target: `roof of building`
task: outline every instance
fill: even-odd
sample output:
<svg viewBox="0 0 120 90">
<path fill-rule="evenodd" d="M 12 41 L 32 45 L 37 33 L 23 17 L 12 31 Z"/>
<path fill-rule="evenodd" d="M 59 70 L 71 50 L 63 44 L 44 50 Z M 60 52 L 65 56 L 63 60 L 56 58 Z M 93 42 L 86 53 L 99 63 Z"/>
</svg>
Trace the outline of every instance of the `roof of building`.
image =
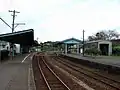
<svg viewBox="0 0 120 90">
<path fill-rule="evenodd" d="M 0 40 L 1 40 L 13 43 L 24 45 L 31 45 L 29 46 L 33 45 L 34 41 L 34 30 L 32 29 L 28 29 L 30 30 L 25 30 L 12 33 L 2 34 L 0 36 Z"/>
<path fill-rule="evenodd" d="M 112 42 L 108 40 L 95 40 L 93 41 L 85 41 L 85 44 L 90 43 L 102 42 Z"/>
<path fill-rule="evenodd" d="M 119 41 L 120 43 L 120 39 L 114 39 L 112 40 L 110 41 Z"/>
<path fill-rule="evenodd" d="M 115 44 L 120 44 L 120 39 L 114 39 L 110 41 L 114 44 L 117 43 Z"/>
<path fill-rule="evenodd" d="M 82 45 L 82 41 L 78 39 L 74 38 L 68 38 L 70 39 L 66 39 L 62 41 L 61 42 L 61 43 L 72 44 L 81 43 Z"/>
</svg>

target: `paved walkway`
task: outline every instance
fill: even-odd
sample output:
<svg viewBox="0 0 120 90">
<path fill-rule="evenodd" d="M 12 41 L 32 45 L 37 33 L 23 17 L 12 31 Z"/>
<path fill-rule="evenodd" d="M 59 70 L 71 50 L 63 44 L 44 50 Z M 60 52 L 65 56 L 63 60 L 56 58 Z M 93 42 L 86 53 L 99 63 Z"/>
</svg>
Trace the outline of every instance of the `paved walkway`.
<svg viewBox="0 0 120 90">
<path fill-rule="evenodd" d="M 82 55 L 74 54 L 63 54 L 70 57 L 78 58 L 79 59 L 88 60 L 94 62 L 100 63 L 108 65 L 117 66 L 115 67 L 120 67 L 120 57 L 104 56 L 99 56 L 95 58 L 91 57 L 92 56 L 87 56 L 83 57 Z"/>
<path fill-rule="evenodd" d="M 32 55 L 29 55 L 28 58 L 24 58 L 28 55 L 26 54 L 27 55 L 22 55 L 14 58 L 14 60 L 9 60 L 1 64 L 0 65 L 0 90 L 29 90 L 30 88 L 28 84 L 30 83 L 27 81 L 31 81 L 29 80 L 30 78 L 30 74 L 29 76 L 30 72 L 29 69 L 31 65 L 31 59 Z M 21 61 L 25 60 L 24 61 L 24 62 Z"/>
</svg>

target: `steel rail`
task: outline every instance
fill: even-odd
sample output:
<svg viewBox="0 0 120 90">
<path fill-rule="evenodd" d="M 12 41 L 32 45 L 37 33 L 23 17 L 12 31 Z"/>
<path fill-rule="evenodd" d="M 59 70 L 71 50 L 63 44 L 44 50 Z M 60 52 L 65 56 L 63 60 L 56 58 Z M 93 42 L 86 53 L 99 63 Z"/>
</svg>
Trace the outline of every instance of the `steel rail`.
<svg viewBox="0 0 120 90">
<path fill-rule="evenodd" d="M 55 73 L 48 65 L 43 58 L 42 56 L 42 59 L 44 63 L 47 67 L 58 80 L 69 90 L 72 90 L 61 80 Z"/>
<path fill-rule="evenodd" d="M 91 73 L 96 74 L 101 77 L 105 78 L 117 83 L 120 83 L 120 81 L 115 80 L 110 78 L 97 73 L 98 72 L 94 72 L 84 68 L 80 66 L 78 66 L 74 64 L 68 63 L 70 64 L 82 69 L 83 69 Z M 60 59 L 61 59 L 63 58 L 57 57 Z"/>
<path fill-rule="evenodd" d="M 63 86 L 64 84 L 64 86 L 67 90 L 71 90 L 62 80 L 58 77 L 52 69 L 48 66 L 43 57 L 42 55 L 41 58 L 42 62 L 43 60 L 44 66 L 45 64 L 48 69 L 57 79 L 58 80 L 60 81 Z M 38 66 L 44 80 L 47 86 L 48 90 L 52 90 L 51 87 L 44 74 L 41 66 L 40 63 L 39 59 L 37 59 L 38 63 Z"/>
<path fill-rule="evenodd" d="M 56 60 L 67 66 L 67 67 L 72 68 L 72 69 L 81 73 L 91 78 L 92 78 L 107 85 L 112 87 L 115 88 L 115 89 L 120 90 L 120 88 L 117 87 L 111 84 L 107 83 L 107 82 L 105 82 L 104 80 L 97 79 L 96 77 L 93 77 L 81 71 L 74 68 L 73 68 L 73 66 L 70 66 L 60 61 L 60 60 Z M 81 68 L 80 66 L 79 68 Z M 107 77 L 106 79 L 108 79 Z M 117 83 L 119 83 L 118 81 Z M 84 69 L 82 68 L 82 69 Z M 74 65 L 75 66 L 75 65 Z M 104 77 L 105 78 L 105 77 Z"/>
<path fill-rule="evenodd" d="M 38 62 L 38 66 L 43 78 L 46 84 L 48 89 L 51 90 L 52 90 L 50 86 L 47 81 L 47 79 L 46 79 L 44 74 L 39 63 L 39 60 L 37 60 Z"/>
<path fill-rule="evenodd" d="M 98 72 L 94 72 L 84 68 L 80 66 L 78 66 L 74 64 L 68 63 L 82 69 L 84 69 L 84 70 L 97 75 L 101 77 L 105 78 L 117 83 L 120 83 L 120 81 L 115 80 L 110 78 L 97 73 Z M 64 59 L 59 57 L 58 57 L 60 59 Z M 64 62 L 65 62 L 65 61 L 64 60 Z M 66 63 L 67 63 L 67 62 L 66 61 Z"/>
</svg>

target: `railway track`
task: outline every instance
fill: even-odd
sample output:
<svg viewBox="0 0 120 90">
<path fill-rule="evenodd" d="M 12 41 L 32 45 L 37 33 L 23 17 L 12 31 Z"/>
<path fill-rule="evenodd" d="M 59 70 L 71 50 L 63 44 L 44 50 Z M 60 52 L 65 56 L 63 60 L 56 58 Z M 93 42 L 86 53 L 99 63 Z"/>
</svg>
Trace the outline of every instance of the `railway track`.
<svg viewBox="0 0 120 90">
<path fill-rule="evenodd" d="M 39 59 L 37 59 L 39 70 L 44 81 L 43 81 L 45 85 L 47 88 L 47 90 L 72 90 L 59 78 L 47 64 L 44 59 L 43 56 L 39 56 Z"/>
<path fill-rule="evenodd" d="M 73 63 L 70 63 L 70 61 L 65 60 L 62 58 L 58 57 L 54 57 L 54 59 L 58 61 L 68 67 L 72 69 L 85 75 L 86 76 L 98 81 L 104 84 L 113 88 L 117 90 L 120 90 L 120 81 L 117 81 L 108 77 L 102 75 L 95 72 L 94 72 L 82 67 L 83 66 L 79 66 Z"/>
</svg>

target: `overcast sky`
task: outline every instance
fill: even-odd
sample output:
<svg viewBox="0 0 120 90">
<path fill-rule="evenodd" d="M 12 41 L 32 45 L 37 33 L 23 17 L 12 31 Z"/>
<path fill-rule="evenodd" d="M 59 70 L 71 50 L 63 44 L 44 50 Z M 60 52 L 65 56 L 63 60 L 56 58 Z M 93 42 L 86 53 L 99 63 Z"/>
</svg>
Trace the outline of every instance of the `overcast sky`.
<svg viewBox="0 0 120 90">
<path fill-rule="evenodd" d="M 7 11 L 10 10 L 14 10 L 14 9 L 20 12 L 17 16 L 15 20 L 16 23 L 24 23 L 27 25 L 22 25 L 17 27 L 15 30 L 16 31 L 27 30 L 25 29 L 33 28 L 35 32 L 35 40 L 38 36 L 40 42 L 41 41 L 59 41 L 73 37 L 79 39 L 83 38 L 82 37 L 82 31 L 84 28 L 85 32 L 85 38 L 86 38 L 90 35 L 91 35 L 100 30 L 116 29 L 119 33 L 120 31 L 120 0 L 0 0 L 0 17 L 1 17 L 7 22 L 11 25 L 12 21 L 12 19 L 11 14 L 13 14 Z M 6 33 L 10 33 L 11 31 L 12 30 L 1 21 L 0 22 L 0 32 L 1 34 Z"/>
</svg>

